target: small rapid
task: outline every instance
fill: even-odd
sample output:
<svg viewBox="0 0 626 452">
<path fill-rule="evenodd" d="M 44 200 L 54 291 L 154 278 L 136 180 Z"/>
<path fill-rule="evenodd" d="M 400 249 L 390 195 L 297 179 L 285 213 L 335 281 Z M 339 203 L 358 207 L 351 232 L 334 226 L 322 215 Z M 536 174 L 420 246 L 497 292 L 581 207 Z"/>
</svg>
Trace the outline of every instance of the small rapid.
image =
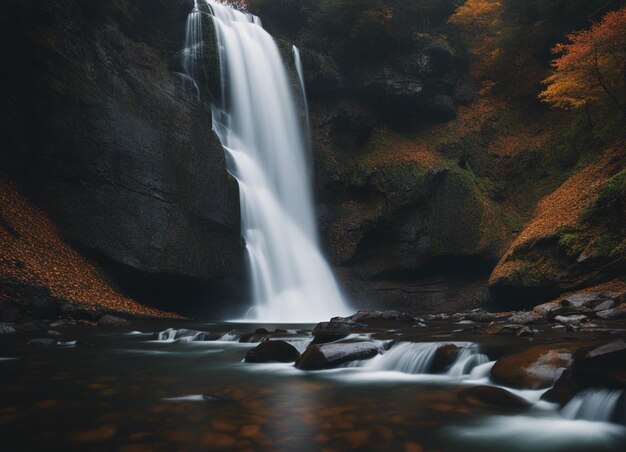
<svg viewBox="0 0 626 452">
<path fill-rule="evenodd" d="M 623 391 L 619 390 L 601 389 L 587 389 L 576 395 L 561 411 L 561 415 L 567 419 L 573 419 L 604 422 L 610 422 L 615 414 L 616 408 L 619 400 L 623 395 Z"/>
<path fill-rule="evenodd" d="M 453 377 L 460 377 L 469 376 L 474 368 L 489 362 L 488 357 L 480 352 L 479 346 L 472 343 L 448 343 L 430 342 L 422 343 L 400 342 L 393 345 L 389 350 L 370 360 L 361 363 L 360 367 L 372 371 L 390 371 L 411 374 L 443 374 Z"/>
</svg>

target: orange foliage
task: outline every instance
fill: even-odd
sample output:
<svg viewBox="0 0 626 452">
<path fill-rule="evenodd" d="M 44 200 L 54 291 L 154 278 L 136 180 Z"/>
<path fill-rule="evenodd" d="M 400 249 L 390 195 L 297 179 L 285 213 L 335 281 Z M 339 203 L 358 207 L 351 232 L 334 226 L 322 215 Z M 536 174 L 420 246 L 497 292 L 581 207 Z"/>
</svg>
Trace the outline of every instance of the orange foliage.
<svg viewBox="0 0 626 452">
<path fill-rule="evenodd" d="M 552 51 L 561 56 L 553 61 L 554 73 L 543 81 L 548 87 L 539 95 L 540 99 L 557 107 L 566 109 L 577 108 L 609 98 L 626 116 L 626 110 L 623 99 L 626 92 L 626 7 L 617 11 L 608 13 L 601 22 L 593 25 L 590 29 L 576 32 L 567 36 L 568 42 L 564 44 L 558 44 Z"/>
<path fill-rule="evenodd" d="M 449 19 L 450 23 L 459 27 L 463 32 L 468 42 L 473 59 L 472 66 L 472 70 L 476 76 L 481 77 L 487 74 L 494 61 L 498 58 L 498 50 L 494 42 L 498 33 L 502 4 L 501 0 L 468 0 L 458 8 Z"/>
<path fill-rule="evenodd" d="M 560 187 L 540 201 L 537 207 L 534 218 L 527 224 L 511 245 L 494 270 L 491 276 L 492 281 L 505 276 L 514 271 L 520 263 L 508 259 L 517 247 L 546 234 L 554 233 L 562 227 L 572 227 L 576 226 L 582 213 L 598 196 L 605 182 L 616 170 L 616 157 L 614 152 L 608 151 L 596 162 L 587 166 L 566 180 Z"/>
<path fill-rule="evenodd" d="M 0 277 L 8 277 L 19 282 L 48 287 L 52 295 L 61 299 L 81 304 L 85 309 L 98 308 L 143 316 L 174 318 L 178 316 L 144 306 L 119 294 L 109 286 L 94 267 L 61 239 L 53 223 L 47 216 L 19 194 L 12 185 L 0 180 Z"/>
<path fill-rule="evenodd" d="M 377 166 L 384 165 L 388 163 L 414 162 L 425 168 L 431 168 L 443 166 L 443 162 L 439 155 L 433 150 L 429 143 L 425 139 L 421 138 L 408 139 L 383 130 L 378 130 L 377 133 L 381 137 L 385 137 L 386 141 L 384 146 L 376 152 L 368 153 L 364 158 L 364 163 L 373 166 Z"/>
</svg>

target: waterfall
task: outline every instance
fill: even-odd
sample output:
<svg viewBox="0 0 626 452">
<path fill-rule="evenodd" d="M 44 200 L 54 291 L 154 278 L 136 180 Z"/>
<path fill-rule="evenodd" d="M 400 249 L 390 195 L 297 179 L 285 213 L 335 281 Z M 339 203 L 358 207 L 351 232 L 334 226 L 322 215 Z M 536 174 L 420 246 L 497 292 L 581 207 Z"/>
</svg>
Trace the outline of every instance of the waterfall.
<svg viewBox="0 0 626 452">
<path fill-rule="evenodd" d="M 304 71 L 300 51 L 295 45 L 292 48 L 294 63 L 299 80 L 304 109 L 305 139 L 307 147 L 307 156 L 311 158 L 312 148 L 311 135 L 309 126 L 310 122 L 308 105 L 305 80 L 304 75 Z M 312 158 L 308 159 L 311 163 Z"/>
<path fill-rule="evenodd" d="M 609 422 L 614 414 L 617 403 L 623 392 L 619 390 L 597 389 L 587 389 L 578 394 L 562 408 L 561 415 L 568 419 L 572 419 Z"/>
<path fill-rule="evenodd" d="M 306 133 L 299 118 L 288 74 L 274 39 L 262 28 L 260 19 L 211 0 L 204 0 L 212 17 L 219 54 L 222 96 L 213 105 L 213 127 L 225 150 L 229 171 L 239 182 L 242 232 L 245 241 L 255 306 L 247 313 L 250 320 L 273 322 L 312 322 L 350 313 L 330 268 L 320 250 L 315 221 L 310 173 L 306 156 Z M 202 39 L 193 23 L 201 23 L 199 12 L 193 20 L 189 19 L 186 48 L 197 49 L 200 44 L 193 39 Z M 198 72 L 189 64 L 190 75 L 193 79 Z"/>
<path fill-rule="evenodd" d="M 185 42 L 185 46 L 182 53 L 182 64 L 185 71 L 183 75 L 186 85 L 191 84 L 193 90 L 198 100 L 200 99 L 200 91 L 196 81 L 199 63 L 201 64 L 203 52 L 202 15 L 198 1 L 194 0 L 194 7 L 188 16 L 187 20 Z"/>
</svg>

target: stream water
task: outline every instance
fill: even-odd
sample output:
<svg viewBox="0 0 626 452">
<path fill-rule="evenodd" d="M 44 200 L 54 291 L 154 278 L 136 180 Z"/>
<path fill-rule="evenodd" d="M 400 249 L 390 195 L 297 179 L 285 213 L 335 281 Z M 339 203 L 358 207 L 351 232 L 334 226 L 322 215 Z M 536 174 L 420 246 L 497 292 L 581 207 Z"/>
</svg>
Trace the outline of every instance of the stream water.
<svg viewBox="0 0 626 452">
<path fill-rule="evenodd" d="M 254 331 L 261 325 L 209 323 L 178 326 L 211 332 L 204 336 L 177 334 L 176 325 L 133 324 L 133 330 L 107 330 L 94 327 L 65 330 L 59 346 L 48 348 L 27 346 L 23 335 L 0 340 L 0 428 L 4 431 L 2 450 L 74 449 L 89 450 L 202 450 L 220 448 L 240 450 L 343 450 L 347 449 L 384 450 L 625 450 L 626 428 L 610 421 L 621 393 L 613 391 L 591 391 L 582 394 L 559 412 L 556 406 L 539 401 L 542 391 L 511 391 L 529 402 L 528 409 L 492 408 L 475 404 L 460 395 L 463 390 L 476 385 L 493 385 L 488 378 L 491 361 L 511 347 L 509 338 L 491 338 L 484 344 L 470 340 L 452 341 L 463 348 L 451 370 L 438 374 L 427 374 L 433 340 L 450 340 L 430 332 L 426 343 L 393 342 L 388 339 L 371 339 L 385 352 L 369 361 L 345 364 L 343 368 L 305 373 L 290 363 L 252 364 L 241 362 L 247 351 L 259 344 L 238 342 L 241 335 L 231 330 Z M 278 327 L 288 331 L 282 335 L 302 352 L 311 339 L 310 325 L 263 325 L 269 332 Z M 347 340 L 371 340 L 354 335 Z"/>
</svg>

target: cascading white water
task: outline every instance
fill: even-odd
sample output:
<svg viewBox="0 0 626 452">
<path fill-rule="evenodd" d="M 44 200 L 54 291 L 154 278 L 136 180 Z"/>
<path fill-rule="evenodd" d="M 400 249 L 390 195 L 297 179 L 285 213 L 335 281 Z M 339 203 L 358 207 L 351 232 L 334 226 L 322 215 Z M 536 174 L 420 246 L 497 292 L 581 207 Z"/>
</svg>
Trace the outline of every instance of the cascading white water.
<svg viewBox="0 0 626 452">
<path fill-rule="evenodd" d="M 619 390 L 599 389 L 587 389 L 578 394 L 562 408 L 561 415 L 568 419 L 574 419 L 594 421 L 609 422 L 615 410 L 617 403 L 623 392 Z"/>
<path fill-rule="evenodd" d="M 448 375 L 454 377 L 460 377 L 466 375 L 470 375 L 475 368 L 481 365 L 488 363 L 489 359 L 486 355 L 479 352 L 479 347 L 475 344 L 471 344 L 464 347 L 460 350 L 454 363 L 448 371 Z"/>
<path fill-rule="evenodd" d="M 329 266 L 320 252 L 314 214 L 310 175 L 307 167 L 305 134 L 299 119 L 289 78 L 278 48 L 272 37 L 262 28 L 260 20 L 255 16 L 243 13 L 211 0 L 203 0 L 211 13 L 219 52 L 222 96 L 213 106 L 213 126 L 226 152 L 230 172 L 239 181 L 242 222 L 242 233 L 245 239 L 255 304 L 248 314 L 251 320 L 274 322 L 311 322 L 325 320 L 333 316 L 350 314 Z M 201 24 L 201 14 L 192 12 L 188 24 L 186 48 L 197 49 L 199 44 L 193 40 L 203 38 L 196 31 L 197 24 Z M 187 67 L 192 79 L 197 68 Z"/>
<path fill-rule="evenodd" d="M 305 122 L 305 128 L 304 133 L 305 135 L 306 145 L 310 148 L 306 150 L 310 152 L 311 142 L 310 128 L 309 127 L 310 122 L 305 80 L 304 76 L 304 72 L 302 60 L 300 50 L 294 45 L 292 48 L 294 63 L 300 84 L 301 92 L 304 106 Z"/>
<path fill-rule="evenodd" d="M 396 344 L 383 354 L 375 357 L 368 361 L 359 362 L 359 366 L 374 371 L 393 371 L 411 374 L 427 374 L 432 373 L 432 365 L 437 352 L 446 343 L 421 343 L 401 342 Z M 460 349 L 454 362 L 445 374 L 451 377 L 461 377 L 469 375 L 474 368 L 488 362 L 487 356 L 480 353 L 477 344 L 458 344 Z"/>
<path fill-rule="evenodd" d="M 194 7 L 188 16 L 186 28 L 185 45 L 182 55 L 182 63 L 185 73 L 181 74 L 185 79 L 185 83 L 191 85 L 198 99 L 200 99 L 200 91 L 195 78 L 198 73 L 198 62 L 202 60 L 203 46 L 201 13 L 199 0 L 194 0 Z"/>
</svg>

